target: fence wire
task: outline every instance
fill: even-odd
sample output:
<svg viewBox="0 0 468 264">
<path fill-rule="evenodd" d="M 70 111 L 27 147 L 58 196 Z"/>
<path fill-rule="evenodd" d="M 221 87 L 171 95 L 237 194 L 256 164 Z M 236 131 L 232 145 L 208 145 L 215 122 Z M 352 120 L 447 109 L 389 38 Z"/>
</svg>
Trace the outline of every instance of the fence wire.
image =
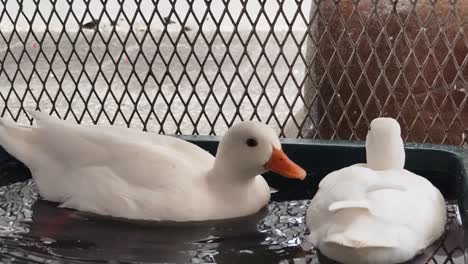
<svg viewBox="0 0 468 264">
<path fill-rule="evenodd" d="M 60 117 L 83 123 L 124 125 L 159 133 L 220 135 L 236 121 L 254 119 L 271 124 L 283 137 L 301 137 L 331 139 L 364 139 L 370 120 L 378 116 L 392 116 L 400 121 L 405 139 L 409 141 L 462 145 L 468 143 L 468 2 L 463 0 L 322 0 L 254 0 L 187 0 L 183 1 L 167 0 L 63 0 L 0 0 L 0 114 L 20 122 L 31 122 L 26 109 L 40 109 Z"/>
</svg>

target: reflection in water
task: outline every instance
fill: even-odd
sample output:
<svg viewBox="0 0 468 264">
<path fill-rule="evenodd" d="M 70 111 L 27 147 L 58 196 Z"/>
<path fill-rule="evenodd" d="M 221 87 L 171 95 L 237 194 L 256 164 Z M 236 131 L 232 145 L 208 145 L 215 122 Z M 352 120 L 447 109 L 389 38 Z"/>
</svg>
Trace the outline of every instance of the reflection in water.
<svg viewBox="0 0 468 264">
<path fill-rule="evenodd" d="M 37 192 L 32 180 L 0 188 L 0 232 L 2 248 L 0 261 L 21 260 L 37 261 L 49 259 L 78 262 L 82 261 L 105 262 L 109 261 L 203 263 L 211 262 L 226 263 L 237 263 L 247 261 L 261 263 L 276 263 L 286 259 L 301 258 L 309 254 L 301 249 L 300 245 L 304 237 L 305 228 L 304 215 L 309 201 L 299 201 L 279 203 L 272 203 L 258 214 L 250 217 L 229 220 L 192 223 L 188 224 L 167 222 L 161 223 L 124 220 L 98 216 L 65 209 L 57 208 L 55 204 L 38 199 Z"/>
<path fill-rule="evenodd" d="M 0 262 L 29 262 L 43 263 L 48 260 L 57 263 L 69 262 L 80 263 L 98 262 L 105 263 L 127 262 L 228 263 L 319 263 L 319 259 L 304 241 L 306 227 L 304 217 L 309 201 L 273 202 L 266 208 L 254 216 L 229 220 L 188 223 L 130 221 L 87 214 L 71 210 L 57 208 L 55 204 L 39 200 L 34 184 L 30 180 L 0 188 Z M 437 263 L 443 263 L 447 255 L 443 247 L 438 246 Z M 456 251 L 459 236 L 455 236 L 451 243 L 443 244 L 450 251 Z M 433 252 L 425 260 L 431 259 Z M 461 258 L 454 263 L 462 263 Z M 320 263 L 324 262 L 320 256 Z"/>
<path fill-rule="evenodd" d="M 35 186 L 32 182 L 29 181 L 24 183 L 19 183 L 6 186 L 0 188 L 0 236 L 5 237 L 15 237 L 19 234 L 28 232 L 29 231 L 27 222 L 31 220 L 33 212 L 32 207 L 38 196 Z"/>
</svg>

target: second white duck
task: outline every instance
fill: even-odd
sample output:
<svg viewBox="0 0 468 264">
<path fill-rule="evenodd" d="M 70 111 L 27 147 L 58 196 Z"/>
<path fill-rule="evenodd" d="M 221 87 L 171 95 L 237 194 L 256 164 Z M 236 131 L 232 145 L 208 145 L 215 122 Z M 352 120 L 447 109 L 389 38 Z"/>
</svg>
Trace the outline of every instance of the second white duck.
<svg viewBox="0 0 468 264">
<path fill-rule="evenodd" d="M 61 207 L 72 208 L 93 213 L 131 219 L 185 221 L 211 220 L 238 217 L 254 214 L 268 203 L 270 196 L 270 188 L 260 174 L 270 170 L 290 178 L 304 179 L 306 172 L 288 158 L 282 150 L 279 139 L 272 129 L 266 125 L 251 121 L 238 123 L 228 130 L 219 144 L 216 158 L 203 149 L 182 139 L 124 128 L 96 126 L 91 127 L 79 125 L 52 117 L 40 112 L 32 112 L 37 126 L 33 127 L 10 124 L 3 120 L 0 125 L 0 143 L 5 150 L 28 166 L 43 198 L 50 201 L 59 202 Z"/>
<path fill-rule="evenodd" d="M 306 216 L 307 224 L 310 231 L 309 241 L 326 256 L 342 263 L 373 263 L 377 264 L 400 263 L 410 260 L 440 237 L 443 233 L 446 222 L 446 204 L 440 191 L 424 178 L 404 169 L 405 153 L 399 125 L 396 120 L 389 118 L 377 118 L 371 122 L 371 126 L 366 139 L 366 149 L 367 163 L 354 165 L 331 173 L 320 182 L 318 191 L 312 200 Z"/>
</svg>

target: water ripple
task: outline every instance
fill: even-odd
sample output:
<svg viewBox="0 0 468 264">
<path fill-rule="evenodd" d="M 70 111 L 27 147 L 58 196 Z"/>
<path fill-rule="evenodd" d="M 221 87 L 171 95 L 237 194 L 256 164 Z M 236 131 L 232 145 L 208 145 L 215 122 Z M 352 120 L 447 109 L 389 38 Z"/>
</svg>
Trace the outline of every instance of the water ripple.
<svg viewBox="0 0 468 264">
<path fill-rule="evenodd" d="M 34 184 L 31 180 L 6 186 L 0 187 L 0 263 L 115 263 L 125 262 L 130 263 L 153 262 L 204 263 L 319 263 L 319 258 L 304 239 L 307 233 L 305 214 L 310 201 L 305 200 L 282 202 L 271 202 L 266 209 L 254 216 L 230 221 L 215 221 L 193 225 L 181 224 L 173 225 L 150 222 L 133 221 L 128 222 L 111 218 L 101 217 L 66 209 L 57 208 L 56 204 L 45 202 L 40 199 Z M 429 261 L 437 263 L 462 263 L 456 244 L 449 245 L 447 238 L 444 244 L 436 249 L 438 256 L 430 256 Z M 447 230 L 450 237 L 450 230 L 457 231 L 456 206 L 450 205 L 449 210 L 450 221 Z M 447 260 L 447 255 L 454 251 L 460 259 L 452 261 Z"/>
</svg>

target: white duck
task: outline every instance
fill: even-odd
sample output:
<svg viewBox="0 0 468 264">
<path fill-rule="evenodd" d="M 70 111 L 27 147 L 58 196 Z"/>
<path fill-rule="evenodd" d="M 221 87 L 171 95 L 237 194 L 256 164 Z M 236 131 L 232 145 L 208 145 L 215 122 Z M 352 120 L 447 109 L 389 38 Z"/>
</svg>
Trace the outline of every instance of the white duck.
<svg viewBox="0 0 468 264">
<path fill-rule="evenodd" d="M 312 200 L 306 216 L 307 225 L 310 231 L 309 241 L 326 256 L 336 261 L 355 264 L 364 263 L 400 263 L 411 259 L 435 241 L 443 234 L 446 222 L 446 204 L 440 191 L 424 178 L 404 169 L 405 156 L 404 147 L 398 122 L 390 118 L 377 118 L 371 122 L 371 127 L 366 138 L 366 146 L 367 164 L 358 164 L 330 173 L 320 182 L 318 191 Z"/>
<path fill-rule="evenodd" d="M 268 203 L 270 196 L 270 189 L 263 177 L 258 175 L 270 170 L 289 178 L 305 179 L 306 172 L 287 157 L 281 149 L 280 141 L 272 129 L 266 125 L 251 121 L 238 123 L 228 130 L 221 141 L 215 158 L 206 151 L 191 143 L 175 137 L 160 135 L 124 128 L 98 126 L 88 127 L 61 120 L 40 112 L 33 112 L 37 127 L 19 126 L 1 121 L 0 130 L 0 143 L 5 150 L 28 166 L 43 198 L 50 201 L 61 202 L 60 206 L 98 214 L 131 219 L 180 221 L 195 221 L 221 219 L 245 216 L 255 213 Z"/>
</svg>

